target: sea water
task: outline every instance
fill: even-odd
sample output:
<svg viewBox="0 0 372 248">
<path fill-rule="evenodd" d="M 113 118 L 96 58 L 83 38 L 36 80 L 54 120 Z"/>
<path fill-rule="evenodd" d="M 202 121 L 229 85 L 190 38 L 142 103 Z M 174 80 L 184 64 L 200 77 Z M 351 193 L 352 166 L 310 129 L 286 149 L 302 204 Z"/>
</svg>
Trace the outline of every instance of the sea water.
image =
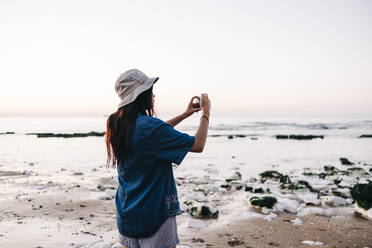
<svg viewBox="0 0 372 248">
<path fill-rule="evenodd" d="M 218 179 L 222 179 L 237 170 L 242 174 L 244 178 L 257 176 L 261 171 L 274 168 L 284 173 L 301 173 L 304 167 L 318 168 L 324 165 L 330 165 L 339 166 L 339 157 L 347 157 L 351 162 L 372 164 L 372 138 L 358 138 L 363 134 L 372 134 L 372 120 L 368 119 L 262 119 L 236 118 L 215 118 L 211 115 L 207 141 L 203 153 L 189 153 L 180 166 L 175 168 L 175 176 L 207 175 L 208 168 L 213 167 L 212 176 Z M 0 165 L 8 165 L 12 167 L 21 169 L 28 163 L 35 164 L 34 170 L 47 171 L 52 171 L 60 168 L 86 170 L 105 165 L 106 159 L 106 150 L 104 137 L 65 138 L 38 138 L 34 135 L 25 135 L 28 133 L 41 132 L 67 133 L 96 131 L 100 132 L 105 131 L 107 116 L 19 116 L 17 117 L 0 117 L 0 133 L 9 132 L 15 132 L 15 134 L 0 135 Z M 198 126 L 200 115 L 195 115 L 180 123 L 174 128 L 194 136 Z M 290 134 L 323 135 L 324 139 L 318 138 L 310 140 L 276 139 L 277 134 Z M 234 137 L 229 139 L 228 135 L 242 135 L 246 137 Z M 158 117 L 165 121 L 171 117 Z"/>
</svg>

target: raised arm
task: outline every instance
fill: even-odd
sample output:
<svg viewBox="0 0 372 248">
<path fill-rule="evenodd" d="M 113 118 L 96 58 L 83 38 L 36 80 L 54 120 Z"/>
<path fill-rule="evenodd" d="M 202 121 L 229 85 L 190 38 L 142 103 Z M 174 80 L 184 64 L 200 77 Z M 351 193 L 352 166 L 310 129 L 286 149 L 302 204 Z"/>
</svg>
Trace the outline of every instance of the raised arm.
<svg viewBox="0 0 372 248">
<path fill-rule="evenodd" d="M 188 117 L 192 115 L 192 114 L 201 110 L 201 108 L 198 108 L 193 105 L 193 100 L 199 96 L 195 96 L 193 97 L 192 97 L 189 103 L 185 112 L 165 122 L 167 123 L 174 127 L 175 126 Z"/>
<path fill-rule="evenodd" d="M 205 145 L 208 132 L 209 122 L 210 112 L 211 104 L 210 106 L 210 101 L 207 94 L 202 94 L 201 97 L 201 107 L 203 115 L 200 120 L 199 126 L 195 135 L 195 141 L 190 151 L 199 153 L 203 151 Z"/>
</svg>

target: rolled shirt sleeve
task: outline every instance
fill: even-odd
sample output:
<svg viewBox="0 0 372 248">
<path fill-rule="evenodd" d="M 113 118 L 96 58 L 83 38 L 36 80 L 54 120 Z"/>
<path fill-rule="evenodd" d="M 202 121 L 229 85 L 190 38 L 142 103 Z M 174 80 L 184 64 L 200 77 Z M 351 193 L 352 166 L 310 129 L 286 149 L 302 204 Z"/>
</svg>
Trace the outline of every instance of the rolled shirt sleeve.
<svg viewBox="0 0 372 248">
<path fill-rule="evenodd" d="M 180 165 L 186 155 L 191 149 L 195 141 L 195 137 L 178 131 L 166 122 L 160 121 L 156 126 L 151 133 L 151 148 L 153 156 L 158 159 L 168 161 Z"/>
</svg>

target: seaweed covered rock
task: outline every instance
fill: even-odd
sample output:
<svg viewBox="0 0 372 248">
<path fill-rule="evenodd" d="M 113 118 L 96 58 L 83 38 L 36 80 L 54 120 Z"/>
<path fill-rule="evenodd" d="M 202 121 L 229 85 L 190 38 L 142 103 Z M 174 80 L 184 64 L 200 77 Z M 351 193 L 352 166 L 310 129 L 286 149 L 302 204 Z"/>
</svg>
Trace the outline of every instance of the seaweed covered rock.
<svg viewBox="0 0 372 248">
<path fill-rule="evenodd" d="M 355 163 L 350 162 L 347 158 L 341 157 L 343 158 L 339 158 L 340 161 L 342 165 L 352 165 Z"/>
<path fill-rule="evenodd" d="M 271 209 L 272 209 L 275 204 L 276 202 L 277 204 L 277 199 L 274 197 L 268 196 L 260 197 L 254 196 L 250 198 L 250 202 L 253 207 L 263 208 L 264 207 Z"/>
<path fill-rule="evenodd" d="M 356 184 L 351 190 L 351 195 L 353 199 L 358 205 L 361 208 L 365 210 L 370 210 L 368 209 L 372 208 L 372 182 L 367 183 L 369 184 Z"/>
<path fill-rule="evenodd" d="M 265 191 L 263 188 L 259 187 L 260 188 L 256 188 L 249 186 L 245 186 L 245 190 L 246 192 L 259 193 L 264 193 Z M 270 193 L 269 189 L 266 189 L 267 192 Z"/>
<path fill-rule="evenodd" d="M 325 196 L 327 197 L 323 198 L 323 203 L 329 206 L 335 207 L 339 206 L 343 206 L 347 205 L 347 201 L 344 198 L 336 196 Z"/>
<path fill-rule="evenodd" d="M 339 170 L 335 167 L 331 165 L 325 165 L 324 168 L 325 171 L 330 173 L 334 174 L 338 173 Z"/>
<path fill-rule="evenodd" d="M 352 174 L 356 176 L 364 176 L 368 177 L 371 175 L 362 168 L 360 167 L 351 167 L 353 168 L 349 168 L 346 170 L 350 173 L 348 174 Z"/>
<path fill-rule="evenodd" d="M 325 179 L 326 177 L 333 176 L 338 174 L 343 175 L 349 175 L 350 173 L 351 172 L 347 171 L 340 170 L 335 167 L 331 165 L 326 165 L 323 167 L 324 171 L 320 172 L 316 173 L 318 172 L 309 171 L 309 170 L 303 172 L 302 175 L 307 176 L 316 176 L 320 178 L 321 179 Z"/>
<path fill-rule="evenodd" d="M 273 180 L 278 181 L 282 183 L 290 183 L 290 180 L 288 175 L 284 175 L 278 172 L 279 171 L 271 170 L 267 170 L 269 171 L 265 171 L 259 174 L 261 182 L 264 182 L 270 179 Z"/>
<path fill-rule="evenodd" d="M 298 180 L 300 181 L 296 182 L 283 183 L 280 185 L 280 189 L 285 189 L 293 191 L 296 190 L 301 189 L 305 189 L 305 188 L 309 189 L 310 192 L 316 192 L 316 191 L 307 181 L 303 180 Z"/>
<path fill-rule="evenodd" d="M 330 193 L 331 195 L 341 197 L 345 199 L 349 198 L 351 197 L 350 193 L 348 189 L 345 190 L 347 191 L 340 191 L 343 189 L 338 189 L 340 190 L 332 190 Z"/>
<path fill-rule="evenodd" d="M 226 182 L 238 181 L 241 180 L 242 176 L 240 172 L 234 172 L 233 175 L 228 178 L 225 179 Z"/>
<path fill-rule="evenodd" d="M 363 134 L 358 137 L 359 138 L 372 138 L 372 134 Z"/>
<path fill-rule="evenodd" d="M 15 134 L 15 132 L 11 132 L 7 131 L 8 132 L 1 132 L 0 135 L 13 134 Z"/>
<path fill-rule="evenodd" d="M 193 205 L 188 208 L 187 211 L 191 216 L 199 218 L 218 218 L 218 215 L 219 211 L 215 208 L 211 206 L 205 205 Z"/>
<path fill-rule="evenodd" d="M 356 202 L 355 207 L 356 212 L 372 220 L 372 182 L 367 183 L 369 184 L 357 184 L 352 188 L 351 193 L 353 200 Z"/>
<path fill-rule="evenodd" d="M 105 135 L 105 132 L 97 132 L 91 131 L 93 132 L 83 133 L 45 133 L 28 133 L 25 135 L 35 135 L 39 138 L 49 138 L 51 137 L 66 138 L 85 137 L 94 136 L 100 137 Z"/>
<path fill-rule="evenodd" d="M 319 138 L 323 139 L 325 137 L 322 135 L 276 135 L 276 139 L 289 139 L 306 140 L 310 140 L 315 138 Z"/>
</svg>

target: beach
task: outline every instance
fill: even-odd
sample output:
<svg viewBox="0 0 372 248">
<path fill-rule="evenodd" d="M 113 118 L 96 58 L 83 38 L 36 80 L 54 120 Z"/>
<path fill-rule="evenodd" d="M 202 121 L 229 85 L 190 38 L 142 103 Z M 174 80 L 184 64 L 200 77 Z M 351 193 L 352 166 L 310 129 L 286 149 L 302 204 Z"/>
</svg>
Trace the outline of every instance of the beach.
<svg viewBox="0 0 372 248">
<path fill-rule="evenodd" d="M 278 121 L 268 120 L 259 122 L 241 119 L 221 120 L 211 120 L 211 127 L 205 150 L 202 154 L 189 153 L 180 166 L 173 165 L 181 208 L 184 212 L 177 219 L 181 247 L 313 247 L 372 247 L 372 222 L 368 217 L 368 211 L 356 215 L 356 204 L 350 194 L 351 188 L 357 184 L 366 184 L 371 181 L 372 155 L 372 139 L 359 137 L 371 132 L 372 122 L 367 120 L 349 121 Z M 52 133 L 103 132 L 105 117 L 75 119 L 71 118 L 7 119 L 1 122 L 0 150 L 0 247 L 117 247 L 117 234 L 114 199 L 118 183 L 116 169 L 106 168 L 104 137 L 52 137 L 38 138 L 34 133 Z M 271 208 L 254 204 L 253 198 L 273 197 L 276 201 Z M 197 118 L 187 121 L 176 128 L 193 135 Z M 305 140 L 292 138 L 280 139 L 276 135 L 323 135 Z"/>
</svg>

